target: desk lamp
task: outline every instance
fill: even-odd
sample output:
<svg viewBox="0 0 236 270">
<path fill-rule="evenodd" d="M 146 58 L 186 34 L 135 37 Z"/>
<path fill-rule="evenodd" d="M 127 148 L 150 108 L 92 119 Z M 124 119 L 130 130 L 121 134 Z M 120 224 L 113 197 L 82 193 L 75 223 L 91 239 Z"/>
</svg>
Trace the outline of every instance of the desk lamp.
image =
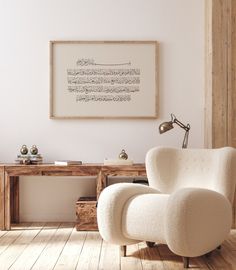
<svg viewBox="0 0 236 270">
<path fill-rule="evenodd" d="M 189 124 L 185 125 L 177 119 L 175 115 L 173 114 L 171 114 L 171 121 L 167 122 L 164 122 L 160 124 L 159 129 L 160 134 L 164 133 L 174 128 L 173 124 L 175 123 L 176 124 L 180 127 L 184 129 L 186 131 L 184 137 L 183 143 L 182 144 L 182 148 L 187 148 L 188 141 L 188 137 L 190 128 L 190 126 Z"/>
</svg>

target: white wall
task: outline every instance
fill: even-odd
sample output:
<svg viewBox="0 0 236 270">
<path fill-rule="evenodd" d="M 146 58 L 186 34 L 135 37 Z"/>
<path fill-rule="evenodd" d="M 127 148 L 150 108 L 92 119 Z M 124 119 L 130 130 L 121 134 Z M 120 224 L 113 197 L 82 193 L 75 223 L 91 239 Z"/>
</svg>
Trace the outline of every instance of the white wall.
<svg viewBox="0 0 236 270">
<path fill-rule="evenodd" d="M 124 147 L 135 162 L 143 162 L 147 150 L 153 146 L 160 145 L 180 146 L 185 132 L 177 128 L 170 132 L 162 135 L 158 135 L 158 126 L 160 122 L 170 119 L 169 113 L 173 112 L 184 123 L 190 123 L 191 127 L 189 143 L 189 147 L 203 147 L 204 80 L 204 0 L 98 0 L 12 0 L 6 1 L 0 0 L 0 72 L 1 76 L 0 93 L 0 120 L 1 124 L 0 139 L 0 160 L 9 162 L 13 161 L 21 145 L 25 144 L 29 145 L 36 144 L 47 162 L 57 159 L 80 159 L 86 162 L 102 162 L 105 157 L 115 157 Z M 160 41 L 159 79 L 159 118 L 155 120 L 49 120 L 49 40 L 64 40 L 156 40 Z M 83 180 L 68 180 L 25 178 L 21 180 L 21 217 L 26 220 L 37 220 L 37 217 L 54 220 L 53 212 L 60 219 L 74 219 L 74 200 L 81 194 L 85 195 L 94 192 L 94 184 L 85 185 Z M 44 204 L 38 209 L 39 201 L 35 202 L 35 196 L 39 199 L 44 197 Z M 65 195 L 65 184 L 68 190 Z M 64 197 L 63 203 L 59 198 Z M 52 204 L 52 193 L 54 200 Z"/>
</svg>

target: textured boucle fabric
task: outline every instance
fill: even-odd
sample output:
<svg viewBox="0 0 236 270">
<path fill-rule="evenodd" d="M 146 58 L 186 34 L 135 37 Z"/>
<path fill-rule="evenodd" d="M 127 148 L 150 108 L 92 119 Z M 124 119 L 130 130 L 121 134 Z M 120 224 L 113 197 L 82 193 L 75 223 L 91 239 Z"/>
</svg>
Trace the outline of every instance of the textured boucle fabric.
<svg viewBox="0 0 236 270">
<path fill-rule="evenodd" d="M 100 196 L 98 201 L 97 214 L 97 218 L 99 231 L 104 240 L 114 244 L 125 245 L 129 244 L 136 243 L 132 238 L 128 238 L 123 234 L 122 227 L 122 218 L 125 205 L 130 198 L 141 194 L 156 193 L 157 195 L 158 191 L 150 187 L 139 184 L 121 183 L 109 186 L 103 190 Z"/>
<path fill-rule="evenodd" d="M 151 241 L 160 243 L 165 244 L 166 242 L 164 232 L 165 226 L 163 217 L 166 211 L 169 194 L 144 194 L 135 196 L 129 199 L 125 205 L 122 218 L 122 226 L 124 235 L 129 238 L 140 240 Z"/>
<path fill-rule="evenodd" d="M 207 189 L 214 190 L 222 194 L 232 203 L 235 188 L 236 174 L 236 150 L 230 147 L 226 147 L 217 149 L 185 149 L 162 147 L 157 147 L 150 150 L 149 151 L 146 156 L 146 166 L 147 174 L 150 186 L 154 187 L 162 193 L 166 193 L 170 194 L 180 188 L 193 187 L 205 188 Z"/>
<path fill-rule="evenodd" d="M 186 257 L 193 257 L 202 255 L 211 251 L 222 243 L 230 231 L 232 219 L 232 204 L 234 196 L 236 176 L 236 149 L 229 147 L 214 149 L 182 149 L 163 147 L 157 147 L 150 150 L 146 156 L 146 169 L 150 187 L 134 184 L 123 183 L 110 186 L 104 189 L 99 198 L 97 211 L 99 231 L 104 239 L 109 242 L 120 245 L 134 244 L 138 241 L 148 241 L 162 243 L 166 243 L 174 253 Z"/>
<path fill-rule="evenodd" d="M 222 243 L 230 231 L 232 219 L 231 210 L 231 206 L 228 200 L 223 195 L 211 190 L 196 188 L 185 188 L 177 191 L 170 195 L 164 217 L 165 239 L 170 249 L 176 254 L 188 257 L 200 256 L 209 252 L 214 249 Z"/>
</svg>

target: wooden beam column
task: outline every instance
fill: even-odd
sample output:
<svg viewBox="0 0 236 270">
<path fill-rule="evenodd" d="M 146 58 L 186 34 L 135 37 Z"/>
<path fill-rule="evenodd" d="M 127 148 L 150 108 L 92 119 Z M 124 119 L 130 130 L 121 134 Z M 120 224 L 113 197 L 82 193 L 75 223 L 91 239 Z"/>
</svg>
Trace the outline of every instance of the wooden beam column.
<svg viewBox="0 0 236 270">
<path fill-rule="evenodd" d="M 0 230 L 4 230 L 5 228 L 5 216 L 4 212 L 5 206 L 5 202 L 4 197 L 5 199 L 4 184 L 4 166 L 0 166 Z"/>
<path fill-rule="evenodd" d="M 230 104 L 232 89 L 231 77 L 232 75 L 232 25 L 233 21 L 232 14 L 232 4 L 236 2 L 235 0 L 206 0 L 206 81 L 205 104 L 205 146 L 211 148 L 219 147 L 229 145 L 230 138 L 229 133 L 229 117 L 231 114 L 231 108 Z"/>
<path fill-rule="evenodd" d="M 205 8 L 206 12 L 205 22 L 206 26 L 205 30 L 206 34 L 205 40 L 206 46 L 206 50 L 205 73 L 206 77 L 205 84 L 205 148 L 214 148 L 226 146 L 236 147 L 236 31 L 236 0 L 205 0 L 206 6 Z M 236 223 L 235 207 L 236 201 L 236 195 L 233 213 L 234 217 L 234 222 L 233 226 L 235 227 Z"/>
<path fill-rule="evenodd" d="M 231 146 L 236 147 L 236 0 L 231 0 L 230 15 L 231 20 L 230 23 L 229 27 L 230 37 L 230 42 L 229 65 L 229 74 L 228 103 L 228 144 Z"/>
</svg>

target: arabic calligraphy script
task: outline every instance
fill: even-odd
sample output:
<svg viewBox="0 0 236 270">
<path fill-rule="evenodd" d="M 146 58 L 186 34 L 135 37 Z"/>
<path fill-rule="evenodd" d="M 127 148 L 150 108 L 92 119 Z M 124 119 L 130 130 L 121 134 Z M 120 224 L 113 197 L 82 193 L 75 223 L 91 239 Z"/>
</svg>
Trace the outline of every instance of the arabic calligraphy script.
<svg viewBox="0 0 236 270">
<path fill-rule="evenodd" d="M 130 61 L 122 63 L 96 63 L 94 59 L 81 58 L 76 61 L 77 68 L 67 69 L 67 90 L 71 93 L 76 94 L 75 102 L 130 102 L 132 99 L 132 95 L 134 95 L 140 91 L 140 78 L 141 72 L 139 68 L 133 68 Z"/>
</svg>

